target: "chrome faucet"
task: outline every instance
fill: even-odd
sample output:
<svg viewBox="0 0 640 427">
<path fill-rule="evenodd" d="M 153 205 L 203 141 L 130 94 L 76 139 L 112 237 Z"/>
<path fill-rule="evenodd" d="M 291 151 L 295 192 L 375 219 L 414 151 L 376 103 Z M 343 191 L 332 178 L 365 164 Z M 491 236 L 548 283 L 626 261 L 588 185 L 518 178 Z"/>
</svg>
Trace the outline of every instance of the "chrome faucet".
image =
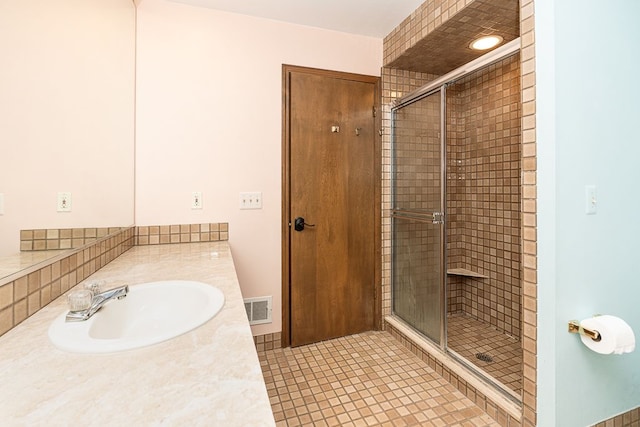
<svg viewBox="0 0 640 427">
<path fill-rule="evenodd" d="M 85 309 L 77 311 L 69 311 L 66 316 L 66 322 L 84 321 L 87 320 L 108 302 L 114 299 L 121 299 L 127 296 L 129 289 L 128 284 L 120 287 L 114 288 L 94 295 L 91 300 L 90 306 Z"/>
</svg>

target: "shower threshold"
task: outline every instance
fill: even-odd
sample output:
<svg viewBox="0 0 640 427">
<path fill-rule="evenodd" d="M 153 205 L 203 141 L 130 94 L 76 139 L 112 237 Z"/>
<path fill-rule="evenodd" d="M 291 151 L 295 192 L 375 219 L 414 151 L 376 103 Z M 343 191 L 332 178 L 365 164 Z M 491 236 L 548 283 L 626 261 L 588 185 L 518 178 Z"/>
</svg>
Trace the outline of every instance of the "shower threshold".
<svg viewBox="0 0 640 427">
<path fill-rule="evenodd" d="M 431 341 L 415 331 L 400 318 L 392 315 L 385 317 L 385 322 L 411 344 L 429 354 L 448 374 L 436 368 L 446 378 L 457 376 L 461 381 L 451 382 L 462 391 L 469 390 L 466 384 L 477 393 L 493 403 L 515 420 L 521 420 L 522 414 L 521 397 L 488 374 L 482 372 L 474 365 L 468 362 L 464 358 L 453 351 L 446 353 Z"/>
</svg>

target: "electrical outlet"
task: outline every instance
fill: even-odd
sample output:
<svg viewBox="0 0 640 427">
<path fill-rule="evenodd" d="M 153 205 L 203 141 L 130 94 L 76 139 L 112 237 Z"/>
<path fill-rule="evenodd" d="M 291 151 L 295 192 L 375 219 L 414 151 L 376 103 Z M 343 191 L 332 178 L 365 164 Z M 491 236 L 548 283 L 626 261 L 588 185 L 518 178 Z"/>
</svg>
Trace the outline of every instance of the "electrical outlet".
<svg viewBox="0 0 640 427">
<path fill-rule="evenodd" d="M 262 192 L 240 192 L 240 210 L 249 209 L 262 209 Z"/>
<path fill-rule="evenodd" d="M 72 196 L 71 192 L 59 192 L 57 196 L 57 212 L 71 212 L 72 208 Z"/>
<path fill-rule="evenodd" d="M 202 197 L 202 192 L 198 191 L 194 191 L 196 192 L 192 192 L 192 200 L 191 209 L 202 209 L 203 204 Z"/>
</svg>

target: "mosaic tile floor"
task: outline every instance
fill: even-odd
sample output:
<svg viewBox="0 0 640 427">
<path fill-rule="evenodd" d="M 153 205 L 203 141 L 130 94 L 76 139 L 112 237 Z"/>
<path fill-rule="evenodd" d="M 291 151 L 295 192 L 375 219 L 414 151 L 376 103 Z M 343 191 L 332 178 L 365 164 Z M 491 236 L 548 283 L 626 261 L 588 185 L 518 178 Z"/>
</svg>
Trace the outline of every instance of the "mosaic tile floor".
<svg viewBox="0 0 640 427">
<path fill-rule="evenodd" d="M 448 344 L 449 348 L 496 379 L 519 395 L 521 394 L 522 384 L 522 349 L 519 341 L 496 330 L 489 325 L 463 315 L 456 315 L 448 317 Z M 477 358 L 477 352 L 491 357 L 492 362 L 487 362 Z"/>
<path fill-rule="evenodd" d="M 465 426 L 474 427 L 498 425 L 494 420 L 418 358 L 402 346 L 387 332 L 378 331 L 360 334 L 300 347 L 268 350 L 258 352 L 277 426 Z"/>
</svg>

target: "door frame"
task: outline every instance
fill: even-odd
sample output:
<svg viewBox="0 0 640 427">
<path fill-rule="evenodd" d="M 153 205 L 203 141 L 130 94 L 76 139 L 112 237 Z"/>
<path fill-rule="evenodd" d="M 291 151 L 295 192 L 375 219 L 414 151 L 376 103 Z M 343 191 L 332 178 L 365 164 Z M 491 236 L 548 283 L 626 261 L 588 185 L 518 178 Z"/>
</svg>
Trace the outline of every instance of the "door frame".
<svg viewBox="0 0 640 427">
<path fill-rule="evenodd" d="M 282 250 L 282 324 L 281 343 L 282 347 L 289 347 L 291 342 L 290 255 L 291 217 L 289 217 L 290 207 L 290 104 L 290 73 L 298 72 L 367 83 L 375 84 L 374 103 L 375 112 L 374 128 L 381 130 L 376 137 L 374 131 L 374 224 L 374 257 L 375 261 L 374 270 L 374 327 L 379 331 L 382 327 L 382 300 L 381 272 L 382 264 L 382 201 L 381 190 L 382 180 L 381 169 L 382 161 L 381 92 L 381 77 L 282 64 L 282 212 L 281 216 L 282 236 L 281 242 Z"/>
</svg>

